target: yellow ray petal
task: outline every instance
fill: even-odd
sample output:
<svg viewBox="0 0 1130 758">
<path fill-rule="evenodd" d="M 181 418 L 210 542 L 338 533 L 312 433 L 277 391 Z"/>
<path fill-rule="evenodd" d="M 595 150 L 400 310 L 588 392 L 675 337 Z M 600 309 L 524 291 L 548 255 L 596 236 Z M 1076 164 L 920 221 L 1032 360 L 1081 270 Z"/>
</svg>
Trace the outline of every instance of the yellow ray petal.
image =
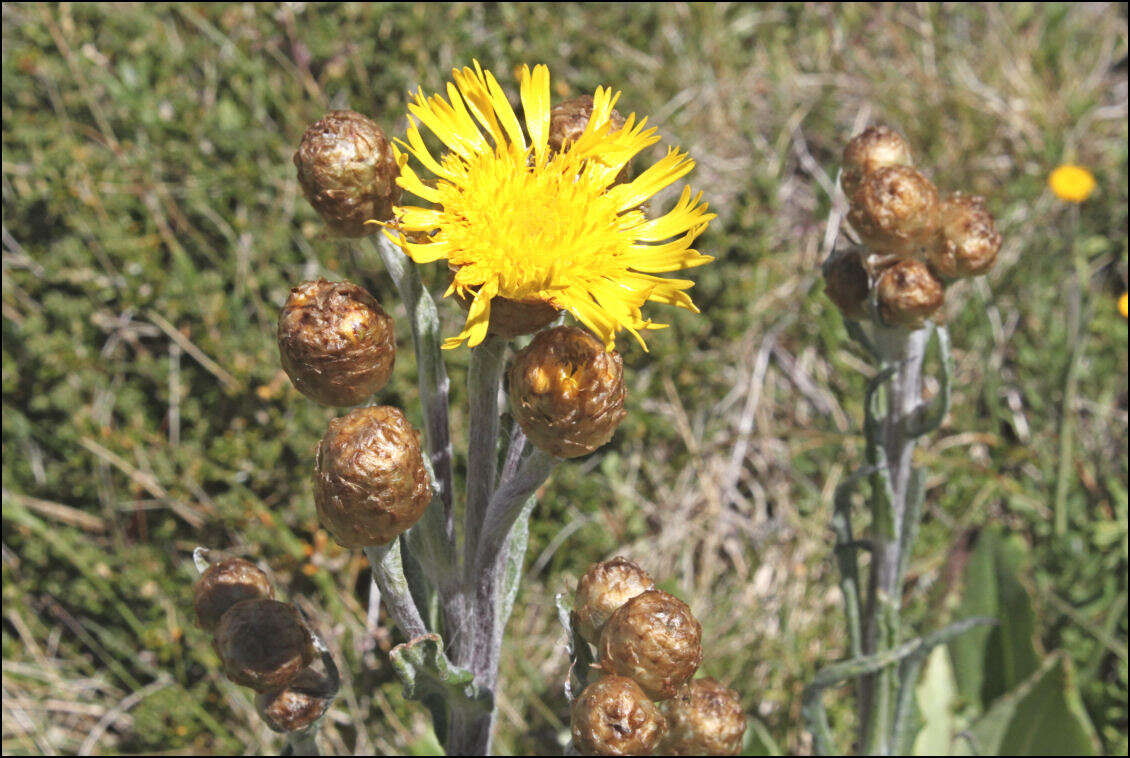
<svg viewBox="0 0 1130 758">
<path fill-rule="evenodd" d="M 495 112 L 512 145 L 525 150 L 526 144 L 519 122 L 505 94 L 495 78 L 490 72 L 486 70 L 485 77 L 487 86 Z M 475 61 L 476 68 L 479 62 Z"/>
<path fill-rule="evenodd" d="M 609 196 L 614 199 L 620 209 L 627 210 L 637 206 L 660 190 L 689 173 L 694 168 L 694 161 L 676 148 L 671 148 L 665 157 L 644 171 L 629 183 L 616 186 L 609 190 Z"/>
<path fill-rule="evenodd" d="M 527 127 L 538 165 L 544 164 L 548 148 L 548 137 L 550 121 L 550 84 L 548 68 L 542 63 L 534 67 L 532 75 L 527 65 L 522 67 L 520 82 L 520 95 Z"/>
</svg>

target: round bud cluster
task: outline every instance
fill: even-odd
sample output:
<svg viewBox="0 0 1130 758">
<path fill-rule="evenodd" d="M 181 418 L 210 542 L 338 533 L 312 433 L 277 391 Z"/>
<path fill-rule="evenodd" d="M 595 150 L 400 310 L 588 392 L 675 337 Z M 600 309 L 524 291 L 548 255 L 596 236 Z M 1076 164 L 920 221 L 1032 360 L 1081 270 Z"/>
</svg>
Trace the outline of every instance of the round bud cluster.
<svg viewBox="0 0 1130 758">
<path fill-rule="evenodd" d="M 395 361 L 396 349 L 393 321 L 366 290 L 350 282 L 330 282 L 321 279 L 301 284 L 293 289 L 279 317 L 277 336 L 282 366 L 297 389 L 315 401 L 332 406 L 350 406 L 358 404 L 382 388 L 388 381 Z"/>
<path fill-rule="evenodd" d="M 420 436 L 397 407 L 371 406 L 356 409 L 331 422 L 316 451 L 315 476 L 315 502 L 321 525 L 343 546 L 353 548 L 381 545 L 390 542 L 417 522 L 431 499 L 431 487 L 420 444 Z"/>
<path fill-rule="evenodd" d="M 379 231 L 379 226 L 369 221 L 388 221 L 401 192 L 396 180 L 400 173 L 390 143 L 382 129 L 374 121 L 354 111 L 342 110 L 332 112 L 308 127 L 293 158 L 304 195 L 333 233 L 345 237 L 362 237 Z"/>
<path fill-rule="evenodd" d="M 688 682 L 670 699 L 663 703 L 668 726 L 668 734 L 661 750 L 666 754 L 681 756 L 704 755 L 735 755 L 739 752 L 747 725 L 744 711 L 737 693 L 709 676 Z"/>
<path fill-rule="evenodd" d="M 701 627 L 688 606 L 678 598 L 655 588 L 649 574 L 630 560 L 618 557 L 592 565 L 577 584 L 572 619 L 576 631 L 595 646 L 600 677 L 586 686 L 574 702 L 571 710 L 573 744 L 581 753 L 590 755 L 703 754 L 732 755 L 739 750 L 746 720 L 736 694 L 711 679 L 691 681 L 702 660 Z"/>
<path fill-rule="evenodd" d="M 917 329 L 942 306 L 948 282 L 985 273 L 992 267 L 1003 241 L 982 198 L 959 193 L 941 196 L 931 181 L 913 165 L 910 149 L 903 137 L 885 126 L 872 126 L 850 141 L 844 151 L 840 182 L 850 206 L 847 218 L 863 245 L 863 250 L 850 250 L 829 260 L 824 267 L 827 294 L 847 318 L 860 321 L 873 319 L 887 327 Z"/>
<path fill-rule="evenodd" d="M 628 601 L 640 594 L 655 587 L 649 574 L 634 562 L 622 557 L 615 557 L 609 560 L 593 564 L 579 580 L 574 603 L 578 631 L 584 639 L 593 644 L 598 644 L 600 632 L 612 614 Z"/>
<path fill-rule="evenodd" d="M 623 407 L 625 392 L 621 357 L 617 351 L 606 351 L 604 346 L 594 335 L 579 327 L 561 326 L 538 332 L 528 346 L 517 353 L 509 371 L 509 391 L 511 410 L 521 429 L 535 446 L 559 458 L 573 458 L 590 453 L 609 441 L 626 413 Z"/>
<path fill-rule="evenodd" d="M 258 710 L 271 729 L 288 732 L 308 728 L 326 711 L 336 692 L 336 685 L 327 677 L 310 668 L 317 656 L 313 636 L 294 605 L 273 599 L 274 591 L 265 573 L 247 561 L 235 557 L 214 562 L 205 569 L 194 587 L 194 605 L 198 626 L 214 634 L 213 645 L 227 677 L 235 683 L 256 690 Z"/>
</svg>

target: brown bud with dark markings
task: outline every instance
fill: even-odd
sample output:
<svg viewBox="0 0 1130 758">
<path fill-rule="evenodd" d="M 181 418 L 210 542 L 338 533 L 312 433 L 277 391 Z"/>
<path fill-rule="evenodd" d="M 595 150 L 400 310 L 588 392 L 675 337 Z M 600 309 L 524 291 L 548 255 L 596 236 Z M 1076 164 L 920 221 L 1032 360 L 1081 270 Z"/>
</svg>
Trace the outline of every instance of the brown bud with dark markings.
<svg viewBox="0 0 1130 758">
<path fill-rule="evenodd" d="M 710 677 L 693 680 L 682 686 L 673 698 L 663 703 L 669 729 L 661 750 L 666 754 L 681 756 L 704 755 L 737 755 L 740 751 L 747 720 L 737 693 Z"/>
<path fill-rule="evenodd" d="M 385 221 L 392 217 L 392 208 L 399 200 L 401 191 L 396 182 L 399 170 L 391 145 L 382 129 L 372 120 L 354 111 L 342 110 L 332 112 L 308 127 L 293 158 L 305 197 L 335 234 L 346 237 L 363 237 L 379 231 L 379 225 L 365 223 L 370 220 Z"/>
<path fill-rule="evenodd" d="M 702 661 L 701 626 L 686 604 L 677 598 L 660 590 L 649 590 L 628 601 L 612 615 L 602 630 L 598 646 L 600 666 L 604 671 L 630 677 L 655 701 L 671 698 L 680 686 L 693 675 Z"/>
<path fill-rule="evenodd" d="M 579 580 L 574 603 L 578 631 L 584 639 L 594 644 L 598 643 L 601 629 L 616 610 L 632 598 L 655 587 L 651 576 L 634 562 L 621 557 L 615 557 L 609 560 L 592 564 Z"/>
<path fill-rule="evenodd" d="M 207 631 L 213 631 L 226 611 L 240 601 L 257 598 L 272 598 L 274 593 L 267 575 L 253 564 L 240 558 L 229 558 L 212 563 L 201 575 L 194 586 L 194 608 L 198 626 Z"/>
<path fill-rule="evenodd" d="M 214 646 L 223 664 L 225 673 L 232 682 L 264 692 L 282 688 L 311 663 L 315 655 L 311 635 L 294 606 L 275 600 L 259 598 L 238 602 L 225 612 L 216 628 Z"/>
<path fill-rule="evenodd" d="M 550 125 L 548 137 L 548 144 L 551 151 L 560 152 L 569 142 L 574 142 L 583 134 L 591 119 L 594 101 L 592 95 L 583 95 L 561 102 L 550 111 Z M 609 132 L 617 131 L 623 128 L 626 120 L 613 108 L 608 115 Z M 618 174 L 614 183 L 619 184 L 627 181 L 630 175 L 630 165 L 625 165 Z"/>
<path fill-rule="evenodd" d="M 887 166 L 864 176 L 856 192 L 850 197 L 851 205 L 848 220 L 864 242 L 875 251 L 911 255 L 920 248 L 933 246 L 939 225 L 939 195 L 932 182 L 915 169 L 907 166 Z"/>
<path fill-rule="evenodd" d="M 558 458 L 572 458 L 590 453 L 609 441 L 626 413 L 623 408 L 625 393 L 621 357 L 617 351 L 607 352 L 600 340 L 582 328 L 561 326 L 539 332 L 527 347 L 518 352 L 509 371 L 511 409 L 518 424 L 534 445 Z"/>
<path fill-rule="evenodd" d="M 666 731 L 666 722 L 660 710 L 633 680 L 622 676 L 606 675 L 586 687 L 571 706 L 571 728 L 574 747 L 584 755 L 604 755 L 611 756 L 648 755 L 658 747 Z"/>
<path fill-rule="evenodd" d="M 942 202 L 940 211 L 941 231 L 935 245 L 927 249 L 927 259 L 933 269 L 939 276 L 949 279 L 979 275 L 989 270 L 995 261 L 1002 243 L 1002 235 L 996 230 L 993 217 L 986 208 L 984 198 L 958 192 L 950 195 Z"/>
<path fill-rule="evenodd" d="M 279 317 L 277 338 L 282 366 L 297 389 L 313 400 L 330 406 L 353 406 L 370 397 L 387 383 L 395 363 L 396 349 L 393 321 L 366 290 L 350 282 L 331 282 L 321 279 L 294 287 Z"/>
<path fill-rule="evenodd" d="M 431 500 L 430 481 L 424 464 L 419 435 L 399 409 L 388 406 L 371 406 L 356 409 L 331 422 L 317 449 L 315 473 L 315 502 L 321 525 L 344 547 L 354 548 L 386 544 L 416 523 Z"/>
<path fill-rule="evenodd" d="M 870 127 L 849 141 L 843 152 L 842 169 L 840 179 L 845 195 L 850 198 L 856 194 L 865 176 L 882 168 L 893 166 L 913 166 L 913 160 L 909 145 L 902 135 L 883 125 L 876 125 Z"/>
<path fill-rule="evenodd" d="M 870 291 L 870 278 L 859 251 L 851 250 L 828 262 L 824 268 L 825 286 L 825 293 L 836 305 L 847 319 L 862 320 L 867 317 L 867 303 Z"/>
<path fill-rule="evenodd" d="M 880 317 L 886 325 L 913 328 L 920 327 L 924 320 L 940 308 L 944 300 L 944 287 L 925 263 L 916 259 L 905 259 L 885 270 L 879 278 L 877 286 L 877 298 Z"/>
<path fill-rule="evenodd" d="M 283 733 L 299 731 L 308 728 L 324 714 L 331 702 L 334 693 L 327 677 L 310 669 L 305 669 L 300 672 L 282 689 L 258 694 L 255 700 L 256 710 L 264 721 L 273 731 Z"/>
</svg>

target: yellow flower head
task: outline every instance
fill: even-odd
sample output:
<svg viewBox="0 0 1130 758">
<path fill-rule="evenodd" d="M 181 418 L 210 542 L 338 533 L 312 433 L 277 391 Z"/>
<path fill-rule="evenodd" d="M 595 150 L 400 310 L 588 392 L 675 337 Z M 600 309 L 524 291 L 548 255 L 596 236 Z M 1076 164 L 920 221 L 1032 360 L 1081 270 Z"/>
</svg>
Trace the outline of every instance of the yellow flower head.
<svg viewBox="0 0 1130 758">
<path fill-rule="evenodd" d="M 628 183 L 614 184 L 619 172 L 634 155 L 659 140 L 633 113 L 620 129 L 613 129 L 609 117 L 619 94 L 600 86 L 594 94 L 592 115 L 584 132 L 556 153 L 549 148 L 550 110 L 549 71 L 544 65 L 521 69 L 520 92 L 525 132 L 494 76 L 476 64 L 453 72 L 454 83 L 447 84 L 447 96 L 415 94 L 406 139 L 393 148 L 401 168 L 399 186 L 434 205 L 428 208 L 401 205 L 394 210 L 399 235 L 394 239 L 417 264 L 445 259 L 456 272 L 448 292 L 472 299 L 465 328 L 457 337 L 445 340 L 444 348 L 481 343 L 488 329 L 492 297 L 544 302 L 570 312 L 612 348 L 616 332 L 627 329 L 643 344 L 639 331 L 664 327 L 642 317 L 641 306 L 649 300 L 697 311 L 686 291 L 694 282 L 653 275 L 701 265 L 713 259 L 689 247 L 714 216 L 687 187 L 669 213 L 649 220 L 639 207 L 646 199 L 690 172 L 694 162 L 675 148 Z M 445 145 L 447 152 L 437 160 L 423 144 L 417 119 Z M 435 178 L 422 181 L 401 150 L 409 152 Z"/>
<path fill-rule="evenodd" d="M 1118 310 L 1124 319 L 1128 318 L 1128 313 L 1130 313 L 1130 296 L 1124 292 L 1120 297 L 1118 301 Z"/>
<path fill-rule="evenodd" d="M 1049 176 L 1048 183 L 1055 195 L 1061 199 L 1069 202 L 1080 203 L 1086 200 L 1092 193 L 1096 186 L 1095 177 L 1086 169 L 1077 165 L 1065 164 L 1057 167 Z"/>
</svg>

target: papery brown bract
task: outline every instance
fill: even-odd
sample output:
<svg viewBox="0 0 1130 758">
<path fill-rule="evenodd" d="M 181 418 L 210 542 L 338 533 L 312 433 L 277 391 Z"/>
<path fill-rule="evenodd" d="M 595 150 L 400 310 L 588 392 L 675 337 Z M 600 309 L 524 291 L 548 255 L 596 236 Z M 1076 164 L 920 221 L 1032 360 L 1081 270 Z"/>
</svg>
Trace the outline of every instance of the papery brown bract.
<svg viewBox="0 0 1130 758">
<path fill-rule="evenodd" d="M 878 252 L 911 255 L 934 244 L 940 223 L 938 193 L 932 182 L 914 168 L 906 166 L 889 166 L 865 175 L 856 191 L 848 197 L 851 204 L 847 219 L 867 246 Z"/>
<path fill-rule="evenodd" d="M 509 394 L 512 413 L 523 431 L 535 446 L 560 458 L 571 458 L 588 454 L 608 442 L 625 415 L 623 406 L 625 394 L 621 356 L 615 351 L 608 352 L 600 341 L 588 331 L 575 327 L 561 326 L 539 332 L 527 347 L 517 353 L 509 371 Z"/>
<path fill-rule="evenodd" d="M 933 274 L 925 263 L 917 259 L 904 259 L 884 271 L 879 278 L 877 286 L 877 298 L 880 317 L 886 325 L 913 328 L 921 326 L 924 320 L 940 308 L 944 300 L 944 286 Z"/>
<path fill-rule="evenodd" d="M 263 692 L 282 688 L 313 660 L 315 654 L 311 635 L 296 609 L 289 604 L 269 599 L 260 598 L 240 601 L 225 612 L 216 628 L 214 646 L 229 679 L 238 684 Z"/>
<path fill-rule="evenodd" d="M 213 563 L 201 574 L 194 587 L 194 608 L 197 626 L 207 631 L 213 631 L 226 611 L 240 601 L 257 598 L 273 598 L 274 591 L 266 574 L 250 562 L 239 558 L 227 558 Z"/>
<path fill-rule="evenodd" d="M 993 217 L 986 208 L 984 198 L 958 192 L 950 195 L 943 200 L 940 210 L 940 233 L 935 244 L 927 250 L 927 259 L 936 274 L 947 279 L 976 276 L 990 270 L 1002 245 L 1002 235 L 996 230 Z"/>
<path fill-rule="evenodd" d="M 329 406 L 353 406 L 370 397 L 387 383 L 395 363 L 396 349 L 393 321 L 366 290 L 350 282 L 330 282 L 320 278 L 294 287 L 279 317 L 277 336 L 282 367 L 298 390 L 311 399 Z"/>
<path fill-rule="evenodd" d="M 604 671 L 630 677 L 654 700 L 663 700 L 672 697 L 680 686 L 695 673 L 702 661 L 701 626 L 684 602 L 662 590 L 650 590 L 634 597 L 613 613 L 601 632 L 598 648 L 600 666 Z"/>
<path fill-rule="evenodd" d="M 634 562 L 621 557 L 614 558 L 592 564 L 578 582 L 574 603 L 578 631 L 584 639 L 594 644 L 598 644 L 600 632 L 611 615 L 629 600 L 642 593 L 655 587 L 650 575 Z"/>
<path fill-rule="evenodd" d="M 293 159 L 304 195 L 332 232 L 340 236 L 355 238 L 374 234 L 380 230 L 379 225 L 365 222 L 389 220 L 402 192 L 395 182 L 400 173 L 390 143 L 381 127 L 365 116 L 350 110 L 339 110 L 331 112 L 307 128 Z"/>
<path fill-rule="evenodd" d="M 607 674 L 586 687 L 573 703 L 571 710 L 571 731 L 574 747 L 584 755 L 626 756 L 651 754 L 659 745 L 666 731 L 666 721 L 660 710 L 634 681 L 626 677 Z"/>
<path fill-rule="evenodd" d="M 736 692 L 710 677 L 693 680 L 683 685 L 673 698 L 663 703 L 668 725 L 668 733 L 662 747 L 663 753 L 681 756 L 706 755 L 738 755 L 747 725 L 747 719 Z"/>
<path fill-rule="evenodd" d="M 315 471 L 315 501 L 320 523 L 340 545 L 352 548 L 382 545 L 392 540 L 416 523 L 431 500 L 431 488 L 420 445 L 420 435 L 408 422 L 402 411 L 390 406 L 372 406 L 357 409 L 331 422 L 317 449 Z"/>
</svg>

